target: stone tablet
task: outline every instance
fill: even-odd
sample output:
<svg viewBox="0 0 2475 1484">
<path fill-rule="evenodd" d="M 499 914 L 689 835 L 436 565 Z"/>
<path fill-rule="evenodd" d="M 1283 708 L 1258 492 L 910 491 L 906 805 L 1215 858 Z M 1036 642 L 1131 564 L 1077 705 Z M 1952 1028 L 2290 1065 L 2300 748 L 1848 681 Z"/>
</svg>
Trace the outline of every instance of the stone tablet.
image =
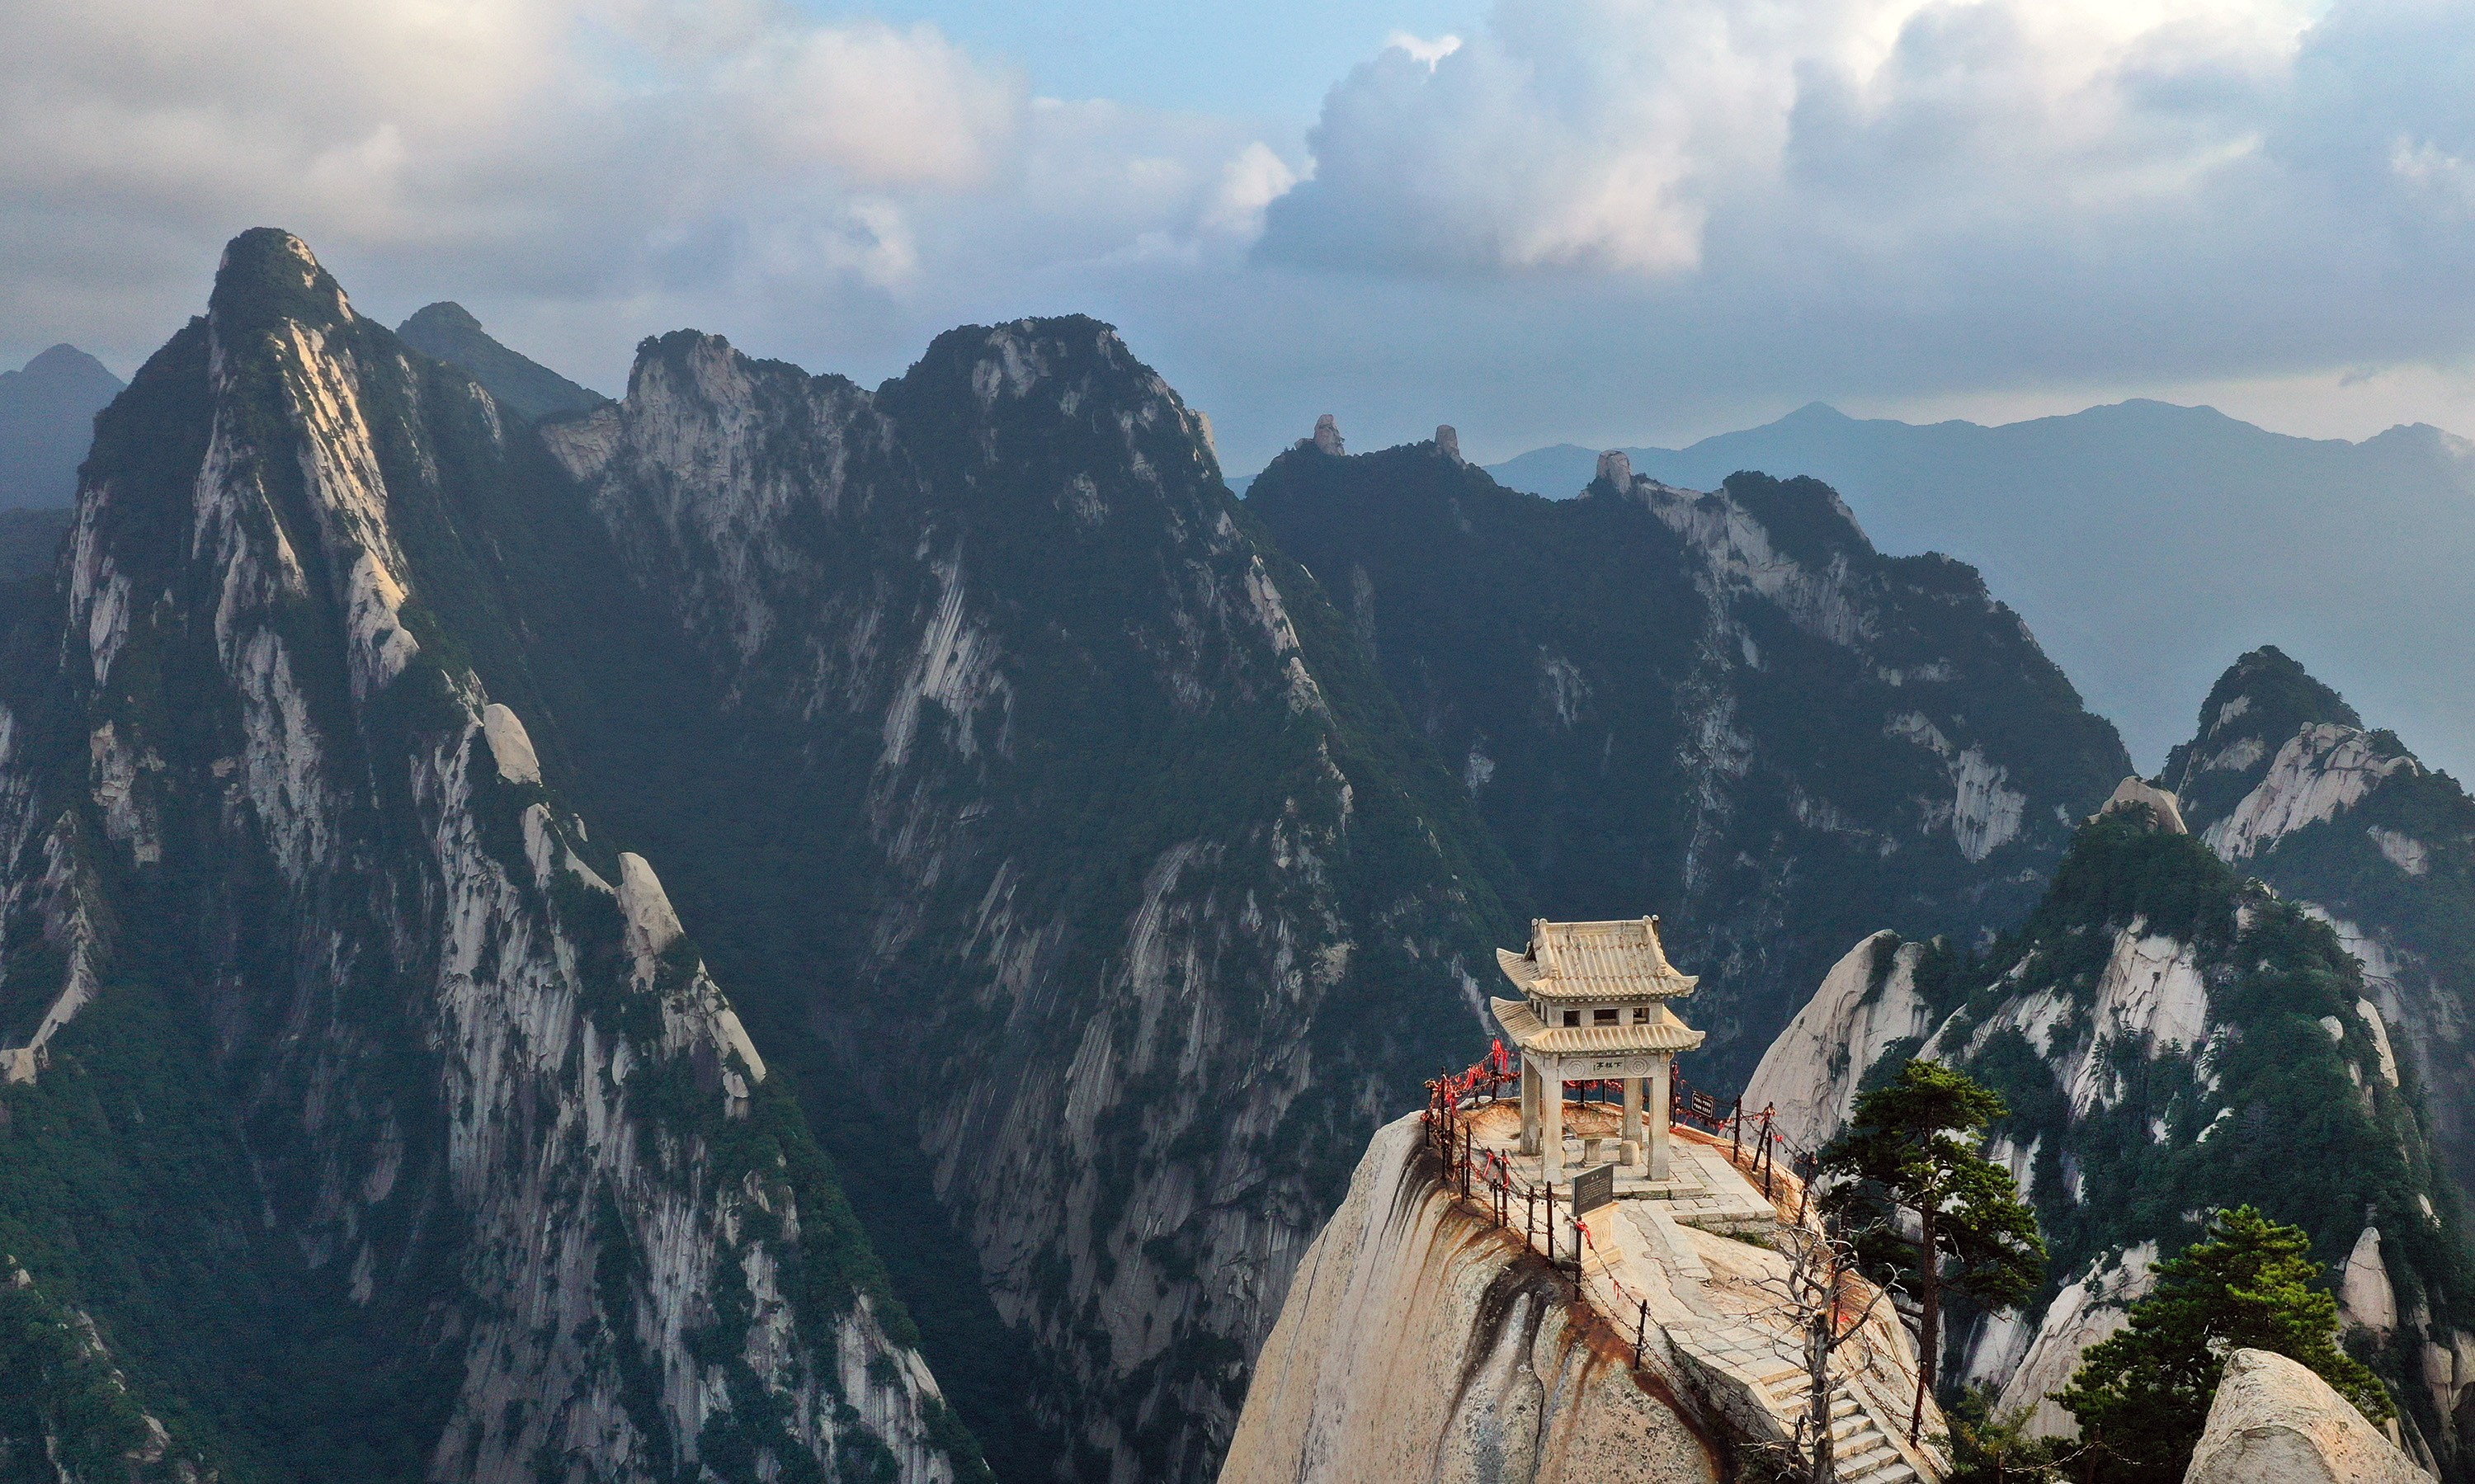
<svg viewBox="0 0 2475 1484">
<path fill-rule="evenodd" d="M 1614 1198 L 1615 1165 L 1604 1164 L 1576 1176 L 1572 1183 L 1573 1213 L 1578 1217 L 1612 1202 Z"/>
</svg>

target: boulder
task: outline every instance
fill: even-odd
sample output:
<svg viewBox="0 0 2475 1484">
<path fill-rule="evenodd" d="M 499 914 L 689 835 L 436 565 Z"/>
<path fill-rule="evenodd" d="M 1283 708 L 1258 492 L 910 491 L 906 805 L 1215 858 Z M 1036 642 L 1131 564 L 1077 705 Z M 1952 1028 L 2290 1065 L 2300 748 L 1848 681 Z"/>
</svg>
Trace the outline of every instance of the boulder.
<svg viewBox="0 0 2475 1484">
<path fill-rule="evenodd" d="M 2397 1327 L 2398 1314 L 2393 1286 L 2386 1269 L 2378 1229 L 2368 1226 L 2364 1229 L 2345 1264 L 2338 1286 L 2342 1324 L 2365 1327 L 2384 1335 Z"/>
<path fill-rule="evenodd" d="M 494 702 L 486 705 L 481 716 L 484 735 L 501 779 L 512 784 L 525 785 L 541 783 L 541 774 L 536 753 L 521 719 L 506 706 Z"/>
<path fill-rule="evenodd" d="M 2267 1351 L 2244 1349 L 2232 1353 L 2183 1484 L 2429 1484 L 2429 1477 L 2319 1376 L 2296 1361 Z"/>
</svg>

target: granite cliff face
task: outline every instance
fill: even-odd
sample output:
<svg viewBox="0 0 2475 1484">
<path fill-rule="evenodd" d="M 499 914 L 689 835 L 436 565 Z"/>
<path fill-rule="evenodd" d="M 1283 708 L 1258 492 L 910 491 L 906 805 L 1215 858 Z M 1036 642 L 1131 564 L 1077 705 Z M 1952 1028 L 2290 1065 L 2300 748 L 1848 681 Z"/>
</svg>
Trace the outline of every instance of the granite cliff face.
<svg viewBox="0 0 2475 1484">
<path fill-rule="evenodd" d="M 2366 989 L 2425 1091 L 2433 1139 L 2462 1189 L 2475 1189 L 2475 804 L 2453 778 L 2428 769 L 2389 732 L 2368 728 L 2349 705 L 2271 647 L 2242 656 L 2211 689 L 2193 740 L 2173 751 L 2159 781 L 2180 793 L 2192 829 L 2239 870 L 2256 876 L 2330 926 L 2364 967 Z"/>
<path fill-rule="evenodd" d="M 1356 1481 L 1522 1481 L 1526 1484 L 1573 1484 L 1621 1478 L 1671 1484 L 1714 1484 L 1730 1470 L 1735 1436 L 1722 1415 L 1691 1399 L 1685 1381 L 1654 1351 L 1649 1371 L 1635 1372 L 1630 1340 L 1571 1298 L 1567 1280 L 1506 1231 L 1455 1205 L 1414 1116 L 1388 1125 L 1371 1141 L 1344 1202 L 1309 1251 L 1266 1346 L 1219 1484 L 1352 1484 Z"/>
<path fill-rule="evenodd" d="M 1619 917 L 1657 904 L 1679 958 L 1703 966 L 1696 1020 L 1711 1036 L 1693 1074 L 1730 1090 L 1848 943 L 1877 928 L 1976 941 L 2027 911 L 2073 826 L 2129 767 L 2111 726 L 2090 715 L 2020 621 L 1964 565 L 1939 557 L 1883 558 L 1836 496 L 1817 482 L 1743 474 L 1705 494 L 1641 479 L 1614 453 L 1580 499 L 1556 502 L 1507 490 L 1433 443 L 1348 458 L 1306 444 L 1275 460 L 1250 487 L 1248 506 L 1341 603 L 1404 707 L 1454 766 L 1543 911 L 1559 918 Z"/>
<path fill-rule="evenodd" d="M 258 230 L 228 249 L 208 315 L 179 332 L 102 418 L 58 583 L 12 594 L 0 738 L 0 988 L 11 1086 L 0 1100 L 0 1245 L 110 1336 L 133 1396 L 236 1478 L 891 1478 L 947 1481 L 980 1473 L 819 1151 L 674 912 L 651 863 L 595 839 L 524 720 L 537 703 L 512 652 L 490 510 L 534 477 L 519 427 L 482 388 L 361 318 L 299 240 Z"/>
<path fill-rule="evenodd" d="M 634 835 L 674 842 L 674 882 L 725 974 L 822 1077 L 848 1081 L 884 1117 L 840 1149 L 850 1158 L 913 1160 L 936 1206 L 905 1230 L 950 1221 L 963 1251 L 958 1281 L 921 1282 L 992 1306 L 985 1321 L 927 1316 L 940 1369 L 992 1366 L 977 1398 L 1016 1409 L 1000 1469 L 1115 1480 L 1209 1477 L 1234 1427 L 1250 1357 L 1274 1321 L 1289 1272 L 1340 1192 L 1367 1134 L 1478 1028 L 1476 987 L 1509 928 L 1501 858 L 1307 576 L 1269 547 L 1221 482 L 1203 422 L 1104 325 L 1064 318 L 944 334 L 908 374 L 874 390 L 742 355 L 719 338 L 686 331 L 645 344 L 622 403 L 541 431 L 586 497 L 642 607 L 686 644 L 680 672 L 716 700 L 711 731 L 668 733 L 660 705 L 593 730 L 598 738 L 673 736 L 658 786 L 608 801 Z"/>
<path fill-rule="evenodd" d="M 2193 837 L 2157 824 L 2149 807 L 2134 802 L 2086 825 L 2027 924 L 1978 958 L 1881 935 L 1861 944 L 1770 1050 L 1748 1098 L 1779 1102 L 1792 1136 L 1811 1147 L 1838 1131 L 1856 1092 L 1914 1055 L 1955 1063 L 2004 1094 L 2013 1115 L 1994 1128 L 1988 1154 L 2013 1169 L 2052 1248 L 2046 1286 L 2015 1315 L 1952 1317 L 1952 1380 L 1997 1388 L 1999 1411 L 2029 1409 L 2039 1431 L 2070 1432 L 2071 1420 L 2045 1398 L 2067 1382 L 2084 1349 L 2120 1326 L 2125 1306 L 2148 1290 L 2150 1265 L 2194 1239 L 2208 1211 L 2245 1203 L 2311 1231 L 2339 1293 L 2351 1346 L 2389 1380 L 2408 1423 L 2410 1446 L 2455 1476 L 2463 1471 L 2475 1376 L 2475 1274 L 2468 1266 L 2463 1203 L 2442 1165 L 2417 1075 L 2393 1053 L 2393 1036 L 2356 961 L 2324 921 L 2243 877 Z"/>
</svg>

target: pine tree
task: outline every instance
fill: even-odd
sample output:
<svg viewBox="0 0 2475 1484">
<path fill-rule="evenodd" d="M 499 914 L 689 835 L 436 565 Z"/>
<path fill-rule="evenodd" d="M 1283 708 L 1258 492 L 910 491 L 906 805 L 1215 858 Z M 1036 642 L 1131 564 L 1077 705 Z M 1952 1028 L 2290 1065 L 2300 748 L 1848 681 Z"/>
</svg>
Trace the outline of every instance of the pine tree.
<svg viewBox="0 0 2475 1484">
<path fill-rule="evenodd" d="M 2157 1289 L 2129 1309 L 2127 1327 L 2088 1350 L 2071 1383 L 2057 1399 L 2078 1421 L 2103 1484 L 2174 1484 L 2185 1472 L 2232 1350 L 2246 1348 L 2269 1350 L 2299 1362 L 2318 1375 L 2375 1424 L 2395 1413 L 2381 1380 L 2337 1346 L 2337 1301 L 2322 1287 L 2308 1234 L 2298 1228 L 2276 1225 L 2248 1205 L 2218 1215 L 2208 1234 L 2177 1257 L 2157 1265 Z"/>
<path fill-rule="evenodd" d="M 1847 1180 L 1826 1199 L 1830 1209 L 1850 1230 L 1861 1231 L 1868 1252 L 1905 1249 L 1913 1254 L 1906 1267 L 1920 1301 L 1919 1383 L 1909 1429 L 1912 1441 L 1921 1429 L 1924 1396 L 1938 1369 L 1943 1291 L 1953 1288 L 1991 1309 L 2010 1306 L 2029 1295 L 2042 1278 L 2046 1250 L 2033 1214 L 2008 1170 L 1978 1154 L 1985 1127 L 2009 1114 L 2001 1097 L 1962 1073 L 1934 1060 L 1910 1061 L 1891 1082 L 1860 1097 L 1850 1127 L 1823 1153 L 1823 1169 Z M 1919 1227 L 1913 1238 L 1900 1231 L 1899 1211 L 1913 1212 Z"/>
</svg>

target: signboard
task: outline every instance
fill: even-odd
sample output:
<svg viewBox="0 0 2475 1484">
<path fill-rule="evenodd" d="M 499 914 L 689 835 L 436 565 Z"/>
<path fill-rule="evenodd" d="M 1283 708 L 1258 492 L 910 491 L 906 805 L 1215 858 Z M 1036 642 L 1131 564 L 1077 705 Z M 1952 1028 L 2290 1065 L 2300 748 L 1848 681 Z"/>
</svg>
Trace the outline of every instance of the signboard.
<svg viewBox="0 0 2475 1484">
<path fill-rule="evenodd" d="M 1614 1201 L 1615 1164 L 1605 1164 L 1577 1175 L 1572 1181 L 1572 1209 L 1577 1218 Z"/>
<path fill-rule="evenodd" d="M 1559 1058 L 1562 1078 L 1567 1081 L 1628 1079 L 1654 1076 L 1663 1058 L 1657 1055 L 1589 1057 L 1568 1055 Z"/>
</svg>

